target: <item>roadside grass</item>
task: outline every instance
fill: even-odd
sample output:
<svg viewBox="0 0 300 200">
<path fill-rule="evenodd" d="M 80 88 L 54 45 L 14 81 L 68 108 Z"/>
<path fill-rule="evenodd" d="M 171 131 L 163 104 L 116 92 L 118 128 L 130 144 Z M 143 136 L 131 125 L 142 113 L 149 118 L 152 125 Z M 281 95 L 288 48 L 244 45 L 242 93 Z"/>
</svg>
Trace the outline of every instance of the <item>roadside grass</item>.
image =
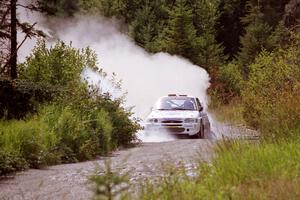
<svg viewBox="0 0 300 200">
<path fill-rule="evenodd" d="M 216 154 L 211 163 L 200 162 L 196 171 L 196 176 L 191 176 L 182 168 L 177 169 L 171 168 L 168 174 L 155 181 L 149 179 L 138 185 L 139 192 L 126 193 L 126 199 L 157 200 L 169 200 L 220 199 L 247 199 L 251 200 L 258 199 L 300 199 L 300 145 L 299 140 L 289 141 L 282 141 L 275 143 L 263 142 L 259 143 L 255 143 L 247 141 L 236 141 L 228 140 L 219 142 L 216 148 Z M 130 191 L 136 191 L 135 188 Z"/>
<path fill-rule="evenodd" d="M 158 184 L 146 184 L 142 189 L 139 199 L 143 199 L 147 200 L 154 199 L 244 199 L 300 199 L 300 147 L 299 140 L 295 141 L 284 141 L 276 143 L 269 143 L 255 144 L 247 142 L 232 142 L 224 141 L 219 144 L 216 150 L 216 156 L 210 164 L 206 163 L 200 163 L 196 177 L 189 177 L 185 174 L 177 173 L 166 179 L 162 179 Z"/>
<path fill-rule="evenodd" d="M 223 104 L 219 102 L 215 102 L 218 100 L 214 100 L 214 103 L 211 103 L 209 107 L 209 113 L 210 113 L 220 122 L 229 123 L 235 125 L 244 125 L 245 123 L 243 116 L 244 109 L 242 104 L 240 100 L 239 99 L 235 99 L 228 104 Z"/>
<path fill-rule="evenodd" d="M 29 117 L 23 120 L 0 120 L 0 178 L 11 174 L 15 172 L 29 168 L 40 168 L 49 165 L 64 163 L 70 163 L 94 159 L 98 155 L 107 155 L 112 151 L 119 147 L 125 147 L 132 143 L 135 137 L 135 133 L 139 126 L 128 118 L 128 114 L 120 108 L 113 110 L 112 104 L 106 103 L 112 107 L 109 113 L 104 107 L 91 107 L 91 111 L 78 108 L 73 108 L 69 106 L 64 106 L 53 104 L 42 107 L 38 114 Z M 111 115 L 118 117 L 118 121 L 114 122 L 111 117 Z M 124 134 L 116 134 L 120 131 Z"/>
</svg>

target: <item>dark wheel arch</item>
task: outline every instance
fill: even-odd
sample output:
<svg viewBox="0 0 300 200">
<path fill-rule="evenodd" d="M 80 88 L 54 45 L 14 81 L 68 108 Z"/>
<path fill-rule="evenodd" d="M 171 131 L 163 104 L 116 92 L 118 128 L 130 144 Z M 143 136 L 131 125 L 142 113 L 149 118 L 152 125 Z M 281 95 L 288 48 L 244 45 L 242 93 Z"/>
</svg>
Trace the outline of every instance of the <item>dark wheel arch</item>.
<svg viewBox="0 0 300 200">
<path fill-rule="evenodd" d="M 203 122 L 203 121 L 201 118 L 200 125 L 200 129 L 198 133 L 196 135 L 197 138 L 202 139 L 203 139 L 205 135 L 204 130 L 205 132 L 205 128 Z"/>
</svg>

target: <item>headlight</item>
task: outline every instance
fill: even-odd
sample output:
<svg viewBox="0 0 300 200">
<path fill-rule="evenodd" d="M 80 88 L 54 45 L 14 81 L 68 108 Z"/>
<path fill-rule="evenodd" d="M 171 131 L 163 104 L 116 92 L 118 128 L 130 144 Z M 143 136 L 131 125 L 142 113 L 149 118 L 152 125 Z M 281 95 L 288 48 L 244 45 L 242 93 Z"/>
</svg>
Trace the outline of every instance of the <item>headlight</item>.
<svg viewBox="0 0 300 200">
<path fill-rule="evenodd" d="M 157 123 L 158 121 L 159 120 L 155 118 L 151 118 L 146 121 L 152 123 Z"/>
<path fill-rule="evenodd" d="M 195 118 L 188 118 L 183 121 L 186 123 L 196 123 L 197 121 L 197 119 Z"/>
</svg>

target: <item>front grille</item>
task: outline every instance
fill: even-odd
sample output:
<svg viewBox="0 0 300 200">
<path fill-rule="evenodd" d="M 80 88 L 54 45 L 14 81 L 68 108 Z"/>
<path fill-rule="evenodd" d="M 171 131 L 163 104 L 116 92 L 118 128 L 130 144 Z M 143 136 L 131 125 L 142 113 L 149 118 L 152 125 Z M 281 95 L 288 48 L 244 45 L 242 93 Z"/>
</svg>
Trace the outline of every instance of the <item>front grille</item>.
<svg viewBox="0 0 300 200">
<path fill-rule="evenodd" d="M 184 121 L 180 120 L 163 120 L 162 123 L 181 123 Z"/>
<path fill-rule="evenodd" d="M 170 128 L 166 128 L 166 130 L 172 132 L 176 133 L 180 133 L 185 131 L 185 128 L 181 128 L 175 127 L 174 128 L 168 127 Z"/>
<path fill-rule="evenodd" d="M 181 126 L 183 125 L 173 124 L 162 124 L 162 126 L 172 127 L 176 127 Z"/>
</svg>

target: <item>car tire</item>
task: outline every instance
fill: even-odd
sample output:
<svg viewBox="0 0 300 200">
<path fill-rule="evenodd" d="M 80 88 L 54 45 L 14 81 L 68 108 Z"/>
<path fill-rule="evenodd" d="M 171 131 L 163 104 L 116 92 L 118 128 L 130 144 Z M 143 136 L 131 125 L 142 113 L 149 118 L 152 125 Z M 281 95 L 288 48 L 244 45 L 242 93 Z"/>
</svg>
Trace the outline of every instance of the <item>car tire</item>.
<svg viewBox="0 0 300 200">
<path fill-rule="evenodd" d="M 198 133 L 197 134 L 197 138 L 202 139 L 204 138 L 204 126 L 202 122 L 201 121 L 200 129 Z"/>
</svg>

